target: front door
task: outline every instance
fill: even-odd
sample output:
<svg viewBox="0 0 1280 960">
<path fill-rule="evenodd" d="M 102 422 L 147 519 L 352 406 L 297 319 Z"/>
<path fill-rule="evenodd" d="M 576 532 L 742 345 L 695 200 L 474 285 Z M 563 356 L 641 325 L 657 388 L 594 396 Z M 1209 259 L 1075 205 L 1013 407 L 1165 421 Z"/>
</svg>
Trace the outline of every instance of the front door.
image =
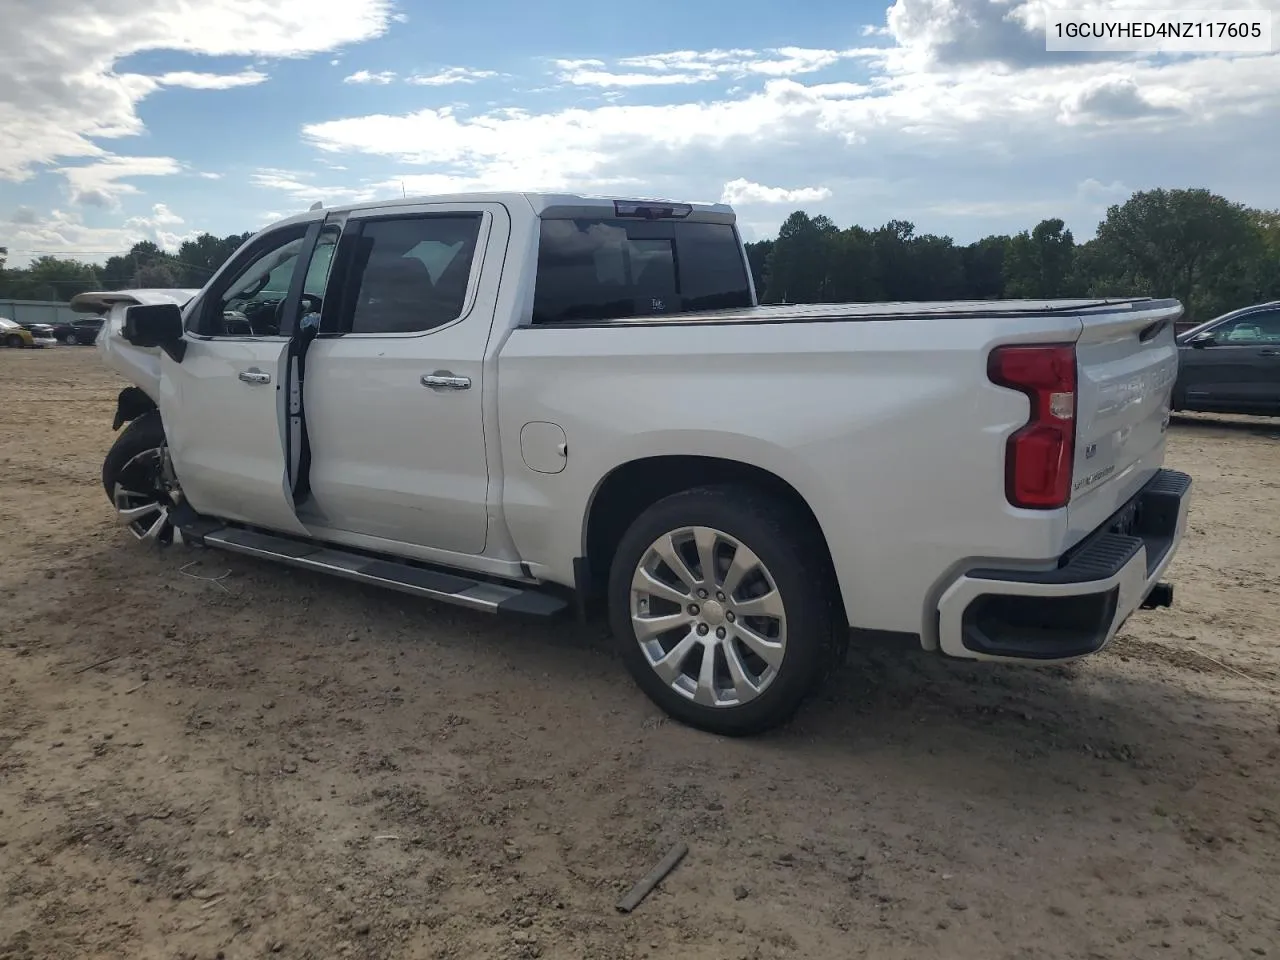
<svg viewBox="0 0 1280 960">
<path fill-rule="evenodd" d="M 321 335 L 307 349 L 304 386 L 305 420 L 310 449 L 309 496 L 299 502 L 299 514 L 318 535 L 349 534 L 372 547 L 400 543 L 452 554 L 479 555 L 486 547 L 489 479 L 483 413 L 485 357 L 499 285 L 488 278 L 500 270 L 509 232 L 509 219 L 501 204 L 426 204 L 352 213 L 347 219 L 328 291 Z"/>
<path fill-rule="evenodd" d="M 298 310 L 288 306 L 296 268 L 314 247 L 320 224 L 301 223 L 274 231 L 257 239 L 191 306 L 187 316 L 187 348 L 180 363 L 163 353 L 159 404 L 175 472 L 188 502 L 201 514 L 295 534 L 308 532 L 295 515 L 286 455 L 288 331 Z"/>
</svg>

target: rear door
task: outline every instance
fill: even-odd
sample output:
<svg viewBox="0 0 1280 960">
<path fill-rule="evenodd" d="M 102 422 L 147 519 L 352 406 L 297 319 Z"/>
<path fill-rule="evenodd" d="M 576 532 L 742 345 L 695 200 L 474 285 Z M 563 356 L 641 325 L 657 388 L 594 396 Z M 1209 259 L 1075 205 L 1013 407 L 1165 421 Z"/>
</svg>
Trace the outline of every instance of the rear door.
<svg viewBox="0 0 1280 960">
<path fill-rule="evenodd" d="M 1189 409 L 1269 413 L 1280 410 L 1280 310 L 1264 310 L 1236 317 L 1203 331 L 1211 337 L 1186 343 L 1182 349 L 1181 385 L 1186 405 Z"/>
<path fill-rule="evenodd" d="M 498 203 L 411 205 L 352 212 L 347 219 L 333 269 L 319 336 L 307 349 L 304 387 L 305 419 L 310 454 L 308 498 L 299 502 L 299 513 L 318 535 L 341 533 L 365 539 L 372 548 L 398 543 L 465 555 L 481 554 L 486 547 L 489 475 L 483 420 L 485 358 L 510 226 L 507 210 Z"/>
<path fill-rule="evenodd" d="M 308 262 L 321 225 L 304 223 L 283 227 L 257 238 L 192 305 L 187 315 L 187 349 L 180 363 L 161 353 L 160 408 L 175 470 L 187 499 L 199 513 L 289 533 L 307 533 L 295 513 L 287 467 L 285 439 L 288 335 L 297 314 L 296 292 L 302 284 L 297 265 Z"/>
<path fill-rule="evenodd" d="M 1162 465 L 1173 387 L 1177 375 L 1178 355 L 1173 322 L 1179 307 L 1141 302 L 1129 306 L 1115 305 L 1082 315 L 1083 329 L 1076 345 L 1078 371 L 1073 490 L 1067 512 L 1072 543 L 1095 529 L 1123 506 Z"/>
</svg>

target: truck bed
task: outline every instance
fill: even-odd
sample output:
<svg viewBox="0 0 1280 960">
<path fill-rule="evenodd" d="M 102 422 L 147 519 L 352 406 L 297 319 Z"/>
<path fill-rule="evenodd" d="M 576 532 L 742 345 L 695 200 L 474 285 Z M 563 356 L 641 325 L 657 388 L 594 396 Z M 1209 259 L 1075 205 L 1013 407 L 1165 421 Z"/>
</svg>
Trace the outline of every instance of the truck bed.
<svg viewBox="0 0 1280 960">
<path fill-rule="evenodd" d="M 871 321 L 922 318 L 937 319 L 974 317 L 1007 318 L 1104 312 L 1119 313 L 1128 310 L 1146 311 L 1177 308 L 1179 304 L 1177 300 L 1142 297 L 1112 299 L 1093 298 L 1040 300 L 1030 299 L 874 302 L 858 303 L 762 305 L 754 307 L 665 314 L 638 315 L 631 317 L 556 323 L 557 328 L 614 326 L 800 323 Z"/>
</svg>

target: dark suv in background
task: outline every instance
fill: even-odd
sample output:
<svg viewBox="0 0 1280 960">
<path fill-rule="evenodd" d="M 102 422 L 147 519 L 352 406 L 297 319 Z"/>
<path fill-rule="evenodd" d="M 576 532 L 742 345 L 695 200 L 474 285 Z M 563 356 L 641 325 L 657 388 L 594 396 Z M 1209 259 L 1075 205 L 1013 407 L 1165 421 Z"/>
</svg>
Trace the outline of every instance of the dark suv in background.
<svg viewBox="0 0 1280 960">
<path fill-rule="evenodd" d="M 94 343 L 104 320 L 103 316 L 79 318 L 69 322 L 60 322 L 53 324 L 54 334 L 59 341 L 68 345 L 90 345 Z"/>
<path fill-rule="evenodd" d="M 1174 410 L 1280 416 L 1280 300 L 1236 310 L 1199 325 L 1178 335 L 1179 369 L 1173 397 Z"/>
</svg>

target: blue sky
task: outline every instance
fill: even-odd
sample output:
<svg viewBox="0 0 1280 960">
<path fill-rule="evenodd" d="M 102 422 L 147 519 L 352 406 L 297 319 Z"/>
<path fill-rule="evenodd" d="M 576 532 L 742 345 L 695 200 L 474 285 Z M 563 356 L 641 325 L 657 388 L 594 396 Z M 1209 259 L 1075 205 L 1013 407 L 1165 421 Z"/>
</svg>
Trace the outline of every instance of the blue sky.
<svg viewBox="0 0 1280 960">
<path fill-rule="evenodd" d="M 443 5 L 387 0 L 204 0 L 194 9 L 177 0 L 0 0 L 0 85 L 0 238 L 15 265 L 43 252 L 99 260 L 145 238 L 172 247 L 188 235 L 247 231 L 312 204 L 469 189 L 553 189 L 733 202 L 749 236 L 767 236 L 795 208 L 869 226 L 899 217 L 964 240 L 1030 227 L 1044 216 L 1062 216 L 1080 237 L 1090 235 L 1108 205 L 1152 186 L 1207 186 L 1253 206 L 1280 207 L 1274 168 L 1280 137 L 1280 55 L 1093 56 L 1046 53 L 1036 7 L 1022 0 L 806 0 L 802 3 L 653 0 L 636 8 L 566 0 L 538 5 L 502 0 Z M 1233 0 L 1232 7 L 1271 10 L 1280 0 Z M 1177 8 L 1177 0 L 1128 0 L 1127 7 Z"/>
</svg>

